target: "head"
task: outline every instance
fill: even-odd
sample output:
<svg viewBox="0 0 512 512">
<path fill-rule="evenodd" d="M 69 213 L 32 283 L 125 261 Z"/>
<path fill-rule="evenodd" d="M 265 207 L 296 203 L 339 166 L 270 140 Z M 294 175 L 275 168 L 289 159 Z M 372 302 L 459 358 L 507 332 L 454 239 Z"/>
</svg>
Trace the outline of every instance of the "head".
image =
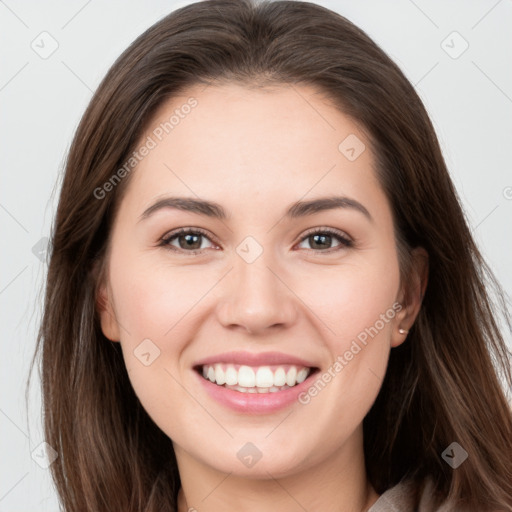
<svg viewBox="0 0 512 512">
<path fill-rule="evenodd" d="M 237 83 L 191 86 L 162 105 L 137 144 L 156 142 L 152 150 L 138 163 L 115 216 L 98 284 L 99 315 L 103 334 L 113 342 L 119 342 L 132 386 L 148 414 L 173 441 L 175 451 L 185 451 L 198 462 L 228 473 L 265 477 L 268 471 L 276 478 L 320 464 L 339 450 L 356 450 L 351 439 L 358 438 L 362 447 L 362 422 L 380 390 L 390 350 L 407 339 L 401 328 L 409 329 L 418 313 L 426 281 L 427 256 L 422 248 L 411 249 L 411 275 L 402 276 L 391 206 L 378 180 L 369 139 L 353 121 L 309 86 L 284 84 L 254 89 Z M 269 435 L 279 421 L 290 414 L 290 408 L 245 412 L 217 403 L 202 387 L 204 361 L 212 358 L 225 372 L 228 363 L 238 363 L 222 355 L 240 350 L 260 355 L 280 351 L 282 361 L 262 360 L 249 366 L 288 369 L 292 356 L 300 358 L 311 373 L 332 375 L 328 386 L 319 390 L 311 384 L 295 401 L 293 414 Z M 158 129 L 191 98 L 198 105 L 160 142 Z M 222 215 L 188 210 L 182 200 L 171 208 L 169 197 L 213 202 L 224 210 Z M 242 465 L 237 453 L 249 441 L 263 454 L 256 467 Z M 340 150 L 340 141 L 353 139 L 359 153 L 356 159 Z M 189 235 L 190 249 L 179 228 L 196 226 L 201 235 Z"/>
<path fill-rule="evenodd" d="M 379 493 L 407 476 L 419 481 L 432 476 L 441 496 L 464 496 L 475 507 L 478 499 L 504 499 L 512 490 L 497 479 L 509 470 L 500 443 L 479 438 L 486 425 L 486 404 L 492 403 L 503 435 L 510 434 L 511 420 L 491 359 L 505 362 L 505 346 L 494 321 L 482 279 L 487 269 L 472 239 L 427 113 L 415 91 L 396 65 L 364 33 L 341 16 L 311 3 L 214 0 L 182 7 L 147 30 L 117 59 L 95 94 L 81 122 L 70 151 L 55 223 L 44 318 L 41 334 L 47 439 L 62 455 L 52 467 L 62 496 L 72 511 L 87 505 L 132 510 L 161 506 L 180 486 L 176 457 L 186 453 L 198 464 L 253 478 L 285 476 L 320 463 L 334 453 L 363 444 L 368 477 Z M 213 403 L 205 410 L 200 372 L 202 360 L 235 350 L 259 353 L 274 350 L 300 358 L 316 377 L 294 405 L 294 412 L 270 436 L 280 412 L 245 415 Z M 455 439 L 470 453 L 469 462 L 454 472 L 439 455 Z M 243 466 L 236 454 L 249 441 L 263 454 L 255 467 Z M 189 227 L 200 243 L 190 249 L 178 233 L 179 227 Z M 195 214 L 182 198 L 195 199 Z"/>
</svg>

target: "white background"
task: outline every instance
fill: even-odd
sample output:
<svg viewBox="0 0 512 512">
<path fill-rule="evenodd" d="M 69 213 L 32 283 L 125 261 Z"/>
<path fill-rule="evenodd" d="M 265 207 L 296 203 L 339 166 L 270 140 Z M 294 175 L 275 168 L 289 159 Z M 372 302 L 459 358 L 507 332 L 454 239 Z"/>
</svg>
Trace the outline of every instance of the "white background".
<svg viewBox="0 0 512 512">
<path fill-rule="evenodd" d="M 77 0 L 40 2 L 0 0 L 0 116 L 0 174 L 0 221 L 2 254 L 0 280 L 1 347 L 0 368 L 0 512 L 33 511 L 58 511 L 58 504 L 47 469 L 41 468 L 30 456 L 42 441 L 39 391 L 36 372 L 27 419 L 25 395 L 25 386 L 41 309 L 41 284 L 47 266 L 31 251 L 41 238 L 48 236 L 58 194 L 57 181 L 74 131 L 93 91 L 117 56 L 144 30 L 172 10 L 191 2 Z M 512 152 L 512 0 L 480 0 L 432 1 L 422 0 L 364 1 L 332 0 L 319 3 L 341 13 L 366 31 L 400 66 L 423 100 L 435 125 L 446 160 L 476 238 L 485 256 L 508 293 L 512 290 L 511 254 L 512 176 L 510 163 Z M 57 51 L 43 60 L 30 46 L 46 30 L 58 43 Z M 456 30 L 470 46 L 455 60 L 444 49 L 458 54 L 465 42 L 457 36 L 448 36 Z"/>
</svg>

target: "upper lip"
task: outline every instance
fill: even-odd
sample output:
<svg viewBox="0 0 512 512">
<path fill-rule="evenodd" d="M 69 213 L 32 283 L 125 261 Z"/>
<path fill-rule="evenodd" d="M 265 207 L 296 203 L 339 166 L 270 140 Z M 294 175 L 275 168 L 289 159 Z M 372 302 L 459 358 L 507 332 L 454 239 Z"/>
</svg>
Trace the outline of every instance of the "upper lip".
<svg viewBox="0 0 512 512">
<path fill-rule="evenodd" d="M 286 364 L 314 368 L 315 365 L 303 359 L 288 354 L 277 352 L 271 352 L 253 353 L 245 351 L 231 351 L 208 357 L 196 362 L 194 366 L 212 365 L 218 363 L 236 364 L 250 366 L 282 365 Z"/>
</svg>

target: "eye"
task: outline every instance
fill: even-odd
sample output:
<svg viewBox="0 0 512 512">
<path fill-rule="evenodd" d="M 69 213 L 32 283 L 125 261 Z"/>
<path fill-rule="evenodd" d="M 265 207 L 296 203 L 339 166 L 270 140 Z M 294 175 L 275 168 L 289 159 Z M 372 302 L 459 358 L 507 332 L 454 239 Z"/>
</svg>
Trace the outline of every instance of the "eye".
<svg viewBox="0 0 512 512">
<path fill-rule="evenodd" d="M 325 252 L 332 253 L 353 246 L 353 242 L 345 233 L 329 228 L 320 228 L 322 229 L 315 228 L 315 230 L 309 232 L 302 239 L 300 243 L 306 242 L 310 244 L 311 250 L 318 252 Z M 332 246 L 333 241 L 337 241 L 339 245 Z"/>
<path fill-rule="evenodd" d="M 208 247 L 203 244 L 207 240 L 211 242 L 210 237 L 208 233 L 199 228 L 180 228 L 180 229 L 165 235 L 161 240 L 159 245 L 163 246 L 171 250 L 179 252 L 187 252 L 191 254 L 196 254 L 201 252 Z M 353 246 L 353 242 L 347 235 L 340 231 L 329 228 L 316 228 L 306 234 L 301 240 L 299 245 L 305 242 L 309 243 L 311 247 L 309 250 L 316 252 L 332 253 Z M 333 241 L 337 241 L 337 245 L 332 246 Z M 212 248 L 218 248 L 214 243 Z"/>
<path fill-rule="evenodd" d="M 164 236 L 161 240 L 160 245 L 164 246 L 172 250 L 178 251 L 184 251 L 193 254 L 200 252 L 207 247 L 204 246 L 202 242 L 206 240 L 210 240 L 206 232 L 198 228 L 190 229 L 181 228 Z M 173 243 L 177 241 L 177 246 Z"/>
</svg>

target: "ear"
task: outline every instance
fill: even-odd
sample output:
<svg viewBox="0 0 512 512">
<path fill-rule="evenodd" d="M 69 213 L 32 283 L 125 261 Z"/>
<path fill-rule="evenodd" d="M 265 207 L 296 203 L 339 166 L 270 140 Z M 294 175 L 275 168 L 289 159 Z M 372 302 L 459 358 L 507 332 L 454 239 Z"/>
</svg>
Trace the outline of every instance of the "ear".
<svg viewBox="0 0 512 512">
<path fill-rule="evenodd" d="M 120 331 L 114 310 L 112 296 L 105 277 L 105 272 L 95 267 L 93 273 L 96 274 L 99 280 L 96 293 L 95 302 L 95 306 L 99 316 L 102 331 L 106 338 L 112 341 L 118 342 L 120 339 Z"/>
<path fill-rule="evenodd" d="M 395 321 L 391 341 L 391 346 L 395 347 L 404 342 L 407 337 L 407 333 L 413 325 L 420 310 L 428 280 L 428 270 L 429 266 L 428 259 L 428 254 L 424 248 L 420 247 L 413 249 L 412 254 L 411 271 L 406 283 L 403 283 L 398 300 L 402 306 L 402 308 L 395 317 Z M 407 331 L 402 333 L 400 329 Z"/>
</svg>

